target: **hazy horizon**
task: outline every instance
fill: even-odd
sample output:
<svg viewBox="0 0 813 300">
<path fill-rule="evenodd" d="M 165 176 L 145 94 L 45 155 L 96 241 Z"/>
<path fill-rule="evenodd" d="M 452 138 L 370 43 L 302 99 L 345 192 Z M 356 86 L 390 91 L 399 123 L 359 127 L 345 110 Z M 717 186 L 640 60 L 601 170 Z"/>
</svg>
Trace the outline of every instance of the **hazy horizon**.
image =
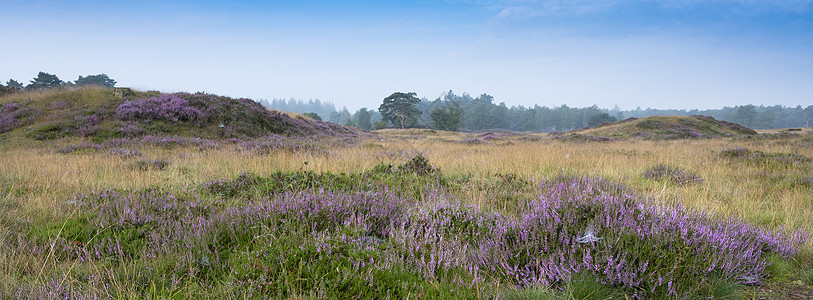
<svg viewBox="0 0 813 300">
<path fill-rule="evenodd" d="M 353 111 L 361 107 L 376 109 L 383 98 L 396 91 L 411 91 L 431 101 L 450 90 L 475 96 L 486 93 L 509 106 L 558 106 L 636 109 L 713 109 L 746 104 L 795 107 L 813 104 L 813 7 L 810 1 L 699 1 L 695 0 L 609 1 L 524 1 L 453 0 L 447 1 L 278 1 L 270 4 L 260 1 L 223 2 L 165 1 L 126 2 L 78 1 L 0 1 L 0 24 L 9 29 L 6 39 L 11 46 L 0 50 L 5 58 L 0 80 L 14 79 L 26 84 L 42 70 L 68 81 L 83 75 L 106 73 L 121 86 L 166 91 L 201 91 L 230 96 L 256 99 L 319 99 Z"/>
</svg>

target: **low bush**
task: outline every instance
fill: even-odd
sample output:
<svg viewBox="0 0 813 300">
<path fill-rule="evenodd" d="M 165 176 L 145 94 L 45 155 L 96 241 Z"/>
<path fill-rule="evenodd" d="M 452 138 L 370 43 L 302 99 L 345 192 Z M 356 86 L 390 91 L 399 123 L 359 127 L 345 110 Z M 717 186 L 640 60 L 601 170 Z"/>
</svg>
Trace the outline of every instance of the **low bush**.
<svg viewBox="0 0 813 300">
<path fill-rule="evenodd" d="M 646 178 L 652 180 L 665 180 L 681 186 L 686 185 L 703 182 L 703 179 L 699 177 L 695 174 L 686 170 L 677 167 L 666 165 L 656 165 L 646 170 L 643 175 Z"/>
</svg>

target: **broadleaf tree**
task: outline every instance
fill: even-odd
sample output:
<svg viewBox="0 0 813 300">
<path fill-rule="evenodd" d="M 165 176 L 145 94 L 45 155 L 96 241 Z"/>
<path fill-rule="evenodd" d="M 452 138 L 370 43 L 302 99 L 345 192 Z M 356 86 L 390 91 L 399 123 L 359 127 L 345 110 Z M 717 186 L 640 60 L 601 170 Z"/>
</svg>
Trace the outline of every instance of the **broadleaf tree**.
<svg viewBox="0 0 813 300">
<path fill-rule="evenodd" d="M 421 116 L 421 111 L 415 107 L 421 100 L 416 97 L 416 93 L 412 92 L 407 93 L 399 92 L 395 92 L 384 99 L 378 110 L 381 114 L 383 119 L 403 128 L 413 127 L 417 126 L 417 117 Z"/>
</svg>

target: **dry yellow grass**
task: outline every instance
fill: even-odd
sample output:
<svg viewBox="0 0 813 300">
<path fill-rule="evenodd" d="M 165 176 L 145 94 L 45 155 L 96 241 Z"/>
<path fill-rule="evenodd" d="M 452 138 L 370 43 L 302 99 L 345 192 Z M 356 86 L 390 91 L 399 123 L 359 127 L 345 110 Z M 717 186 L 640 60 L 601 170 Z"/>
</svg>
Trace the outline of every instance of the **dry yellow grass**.
<svg viewBox="0 0 813 300">
<path fill-rule="evenodd" d="M 488 178 L 498 174 L 515 174 L 523 178 L 535 180 L 558 175 L 579 175 L 600 176 L 634 188 L 642 193 L 670 203 L 682 202 L 685 206 L 728 216 L 740 216 L 756 224 L 777 228 L 782 226 L 813 231 L 813 219 L 806 217 L 813 213 L 813 192 L 803 187 L 785 187 L 776 179 L 782 177 L 803 176 L 811 167 L 783 166 L 768 166 L 729 161 L 719 156 L 719 151 L 736 146 L 772 153 L 794 153 L 813 158 L 813 147 L 800 147 L 803 136 L 788 140 L 744 140 L 636 141 L 605 143 L 571 143 L 551 140 L 543 134 L 529 134 L 510 136 L 480 144 L 460 143 L 478 135 L 421 130 L 385 130 L 354 145 L 329 147 L 327 153 L 303 153 L 280 152 L 260 156 L 234 147 L 206 151 L 190 148 L 167 149 L 147 147 L 141 149 L 144 154 L 141 158 L 121 158 L 103 153 L 61 154 L 46 145 L 35 147 L 7 145 L 0 158 L 0 189 L 6 189 L 5 197 L 15 197 L 24 211 L 42 211 L 81 192 L 106 189 L 137 189 L 152 186 L 174 188 L 237 175 L 242 172 L 266 173 L 278 170 L 312 170 L 318 172 L 357 172 L 367 170 L 380 163 L 401 163 L 422 152 L 433 165 L 449 175 Z M 705 180 L 699 184 L 683 186 L 642 179 L 644 170 L 658 164 L 668 164 L 692 171 Z M 132 167 L 135 160 L 163 158 L 172 162 L 166 169 L 142 171 Z M 484 201 L 476 194 L 471 194 L 472 201 Z"/>
<path fill-rule="evenodd" d="M 96 86 L 84 86 L 72 87 L 61 89 L 46 89 L 31 91 L 25 91 L 11 94 L 0 97 L 0 104 L 13 102 L 22 103 L 31 103 L 33 106 L 43 108 L 48 107 L 53 101 L 64 101 L 68 103 L 86 106 L 98 105 L 112 98 L 115 98 L 113 89 Z"/>
</svg>

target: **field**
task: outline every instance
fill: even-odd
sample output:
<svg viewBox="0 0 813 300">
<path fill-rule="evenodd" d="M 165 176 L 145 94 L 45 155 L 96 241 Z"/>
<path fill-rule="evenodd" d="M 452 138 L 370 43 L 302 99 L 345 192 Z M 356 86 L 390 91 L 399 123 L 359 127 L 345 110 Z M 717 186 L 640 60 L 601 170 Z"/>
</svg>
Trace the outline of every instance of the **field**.
<svg viewBox="0 0 813 300">
<path fill-rule="evenodd" d="M 3 298 L 39 299 L 86 298 L 410 298 L 604 299 L 651 298 L 808 298 L 813 296 L 813 244 L 807 235 L 813 228 L 813 134 L 810 129 L 792 134 L 769 132 L 743 137 L 655 140 L 580 141 L 533 133 L 460 133 L 418 129 L 360 132 L 336 130 L 334 135 L 217 138 L 217 127 L 201 125 L 211 135 L 201 138 L 178 136 L 148 136 L 102 139 L 97 135 L 74 134 L 44 139 L 30 138 L 39 125 L 22 125 L 0 136 L 0 293 Z M 3 105 L 20 99 L 0 100 Z"/>
</svg>

